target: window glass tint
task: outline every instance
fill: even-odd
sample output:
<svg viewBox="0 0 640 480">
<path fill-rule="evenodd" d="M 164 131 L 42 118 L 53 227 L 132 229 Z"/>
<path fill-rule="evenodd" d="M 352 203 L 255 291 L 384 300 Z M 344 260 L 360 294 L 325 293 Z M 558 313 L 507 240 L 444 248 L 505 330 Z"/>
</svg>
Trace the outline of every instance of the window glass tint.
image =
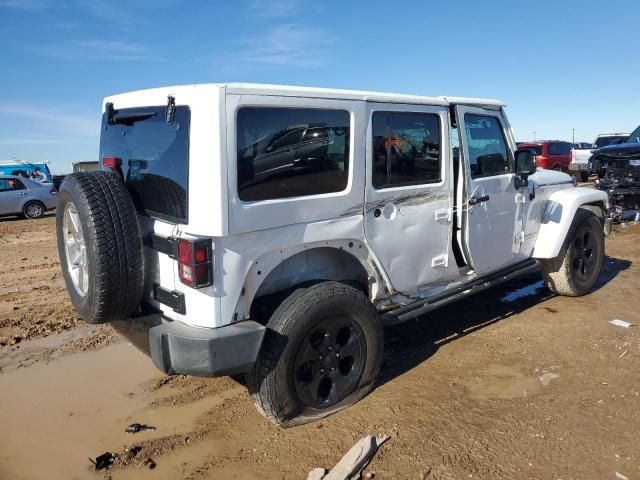
<svg viewBox="0 0 640 480">
<path fill-rule="evenodd" d="M 542 155 L 542 145 L 536 145 L 538 146 L 525 147 L 523 148 L 528 149 L 534 151 L 534 154 L 537 155 Z"/>
<path fill-rule="evenodd" d="M 381 112 L 375 112 L 372 119 L 373 125 L 373 167 L 372 184 L 377 188 L 436 182 L 440 180 L 440 118 L 434 114 Z"/>
<path fill-rule="evenodd" d="M 5 191 L 22 190 L 26 188 L 23 183 L 19 179 L 0 179 L 0 191 Z"/>
<path fill-rule="evenodd" d="M 593 148 L 601 148 L 606 146 L 619 144 L 623 143 L 627 140 L 627 136 L 626 135 L 622 136 L 606 136 L 597 138 Z"/>
<path fill-rule="evenodd" d="M 626 141 L 626 143 L 640 143 L 640 126 L 634 130 Z"/>
<path fill-rule="evenodd" d="M 252 201 L 283 198 L 344 191 L 348 184 L 350 117 L 348 111 L 336 110 L 288 108 L 246 107 L 237 112 L 237 178 L 238 193 L 241 200 Z"/>
<path fill-rule="evenodd" d="M 116 110 L 116 124 L 108 124 L 106 114 L 103 115 L 100 151 L 100 158 L 109 157 L 118 157 L 121 161 L 121 169 L 137 208 L 140 212 L 183 223 L 187 221 L 187 202 L 188 150 L 190 111 L 186 106 L 176 106 L 174 121 L 169 125 L 165 119 L 166 106 Z"/>
<path fill-rule="evenodd" d="M 496 117 L 471 114 L 465 114 L 465 128 L 467 144 L 469 155 L 469 163 L 472 177 L 479 177 L 497 175 L 511 172 L 512 170 L 506 143 L 499 121 Z"/>
<path fill-rule="evenodd" d="M 572 143 L 565 142 L 550 142 L 547 146 L 547 150 L 549 155 L 568 155 L 573 147 Z"/>
</svg>

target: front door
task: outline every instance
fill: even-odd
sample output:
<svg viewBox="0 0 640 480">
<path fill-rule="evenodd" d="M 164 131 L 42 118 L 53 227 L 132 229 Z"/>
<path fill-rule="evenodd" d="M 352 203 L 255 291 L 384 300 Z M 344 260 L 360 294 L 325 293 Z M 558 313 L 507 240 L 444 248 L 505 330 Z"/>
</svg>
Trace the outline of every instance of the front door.
<svg viewBox="0 0 640 480">
<path fill-rule="evenodd" d="M 449 261 L 449 241 L 451 233 L 451 204 L 448 147 L 449 143 L 448 110 L 443 106 L 398 105 L 369 103 L 367 107 L 367 143 L 366 147 L 367 169 L 365 224 L 366 238 L 386 272 L 395 290 L 399 292 L 414 292 L 416 287 L 434 282 L 441 278 Z"/>
<path fill-rule="evenodd" d="M 28 192 L 23 183 L 19 179 L 11 178 L 0 178 L 0 214 L 14 214 L 20 212 L 21 208 L 20 208 L 22 200 L 24 199 Z"/>
<path fill-rule="evenodd" d="M 517 234 L 522 231 L 522 210 L 519 203 L 522 197 L 515 187 L 513 164 L 513 156 L 509 144 L 507 132 L 499 111 L 474 107 L 458 106 L 456 110 L 462 142 L 466 180 L 462 208 L 464 247 L 468 258 L 475 272 L 482 273 L 498 270 L 517 260 L 520 242 Z"/>
</svg>

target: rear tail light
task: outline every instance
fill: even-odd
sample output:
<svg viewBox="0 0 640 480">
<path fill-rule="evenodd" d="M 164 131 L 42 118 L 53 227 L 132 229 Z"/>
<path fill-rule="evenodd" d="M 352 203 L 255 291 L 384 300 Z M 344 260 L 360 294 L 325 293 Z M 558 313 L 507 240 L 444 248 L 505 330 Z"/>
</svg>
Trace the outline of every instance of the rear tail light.
<svg viewBox="0 0 640 480">
<path fill-rule="evenodd" d="M 179 239 L 177 246 L 178 268 L 180 281 L 184 284 L 196 288 L 200 288 L 212 285 L 213 278 L 211 256 L 211 239 L 190 241 L 185 239 Z"/>
<path fill-rule="evenodd" d="M 108 168 L 116 168 L 120 166 L 121 164 L 121 159 L 117 157 L 103 157 L 102 162 L 103 167 Z"/>
<path fill-rule="evenodd" d="M 51 195 L 55 195 L 58 194 L 58 191 L 56 187 L 55 186 L 51 187 L 51 188 L 49 192 Z"/>
</svg>

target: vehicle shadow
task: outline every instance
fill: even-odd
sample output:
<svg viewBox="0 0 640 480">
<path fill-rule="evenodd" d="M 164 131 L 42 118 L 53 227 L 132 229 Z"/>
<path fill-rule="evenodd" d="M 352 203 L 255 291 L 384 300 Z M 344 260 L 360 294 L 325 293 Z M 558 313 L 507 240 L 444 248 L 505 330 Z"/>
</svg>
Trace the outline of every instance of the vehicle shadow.
<svg viewBox="0 0 640 480">
<path fill-rule="evenodd" d="M 10 222 L 28 220 L 33 221 L 37 221 L 42 220 L 48 218 L 55 217 L 56 214 L 55 209 L 54 211 L 50 211 L 45 213 L 40 217 L 35 219 L 32 219 L 17 215 L 13 216 L 0 217 L 0 222 Z"/>
<path fill-rule="evenodd" d="M 399 324 L 385 327 L 385 342 L 382 369 L 376 383 L 376 387 L 384 384 L 415 367 L 436 353 L 440 347 L 480 329 L 515 315 L 540 304 L 556 295 L 546 288 L 539 273 L 506 282 L 487 291 L 453 303 L 436 310 L 422 317 Z M 605 256 L 602 273 L 594 289 L 600 289 L 616 277 L 618 273 L 630 267 L 630 261 Z M 554 308 L 545 307 L 550 314 L 558 313 Z"/>
</svg>

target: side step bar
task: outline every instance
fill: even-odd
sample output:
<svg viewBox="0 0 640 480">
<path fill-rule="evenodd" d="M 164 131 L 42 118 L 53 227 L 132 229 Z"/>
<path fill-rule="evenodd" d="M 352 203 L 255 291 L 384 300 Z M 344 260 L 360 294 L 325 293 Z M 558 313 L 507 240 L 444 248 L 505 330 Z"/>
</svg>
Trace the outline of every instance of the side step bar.
<svg viewBox="0 0 640 480">
<path fill-rule="evenodd" d="M 421 315 L 427 313 L 453 301 L 479 292 L 514 278 L 537 271 L 538 267 L 537 261 L 531 259 L 515 265 L 503 270 L 481 277 L 467 283 L 460 285 L 445 292 L 423 299 L 418 300 L 407 305 L 400 307 L 389 312 L 382 316 L 382 320 L 385 325 L 389 325 L 398 324 Z"/>
</svg>

